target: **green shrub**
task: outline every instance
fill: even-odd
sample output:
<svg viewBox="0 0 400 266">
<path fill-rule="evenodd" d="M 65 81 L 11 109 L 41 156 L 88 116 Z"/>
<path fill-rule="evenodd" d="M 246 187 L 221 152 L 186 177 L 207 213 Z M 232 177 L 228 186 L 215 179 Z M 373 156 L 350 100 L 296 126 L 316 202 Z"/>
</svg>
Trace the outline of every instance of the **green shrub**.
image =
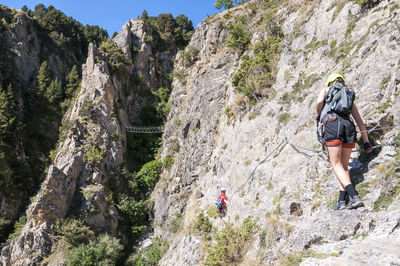
<svg viewBox="0 0 400 266">
<path fill-rule="evenodd" d="M 299 102 L 303 101 L 305 97 L 307 92 L 304 90 L 307 90 L 311 88 L 318 80 L 319 79 L 317 75 L 306 76 L 304 72 L 301 72 L 300 76 L 298 80 L 293 86 L 293 90 L 289 93 L 285 93 L 283 97 L 282 96 L 282 101 L 287 104 L 288 104 L 293 101 L 295 102 Z"/>
<path fill-rule="evenodd" d="M 153 93 L 157 98 L 157 104 L 156 109 L 158 114 L 162 121 L 163 120 L 167 117 L 167 116 L 169 112 L 171 107 L 170 108 L 169 100 L 171 92 L 171 89 L 169 88 L 160 87 L 157 91 L 158 92 Z"/>
<path fill-rule="evenodd" d="M 106 153 L 96 146 L 92 146 L 85 152 L 84 157 L 84 161 L 87 163 L 91 165 L 95 164 L 101 161 L 106 155 Z"/>
<path fill-rule="evenodd" d="M 290 120 L 290 114 L 288 113 L 284 113 L 280 114 L 278 118 L 278 122 L 281 124 L 287 125 L 287 124 Z"/>
<path fill-rule="evenodd" d="M 382 193 L 374 203 L 374 211 L 387 210 L 392 203 L 393 203 L 396 198 L 400 193 L 400 180 L 398 177 L 397 183 L 393 189 L 386 193 Z"/>
<path fill-rule="evenodd" d="M 179 141 L 180 140 L 174 139 L 171 144 L 170 149 L 170 151 L 175 152 L 179 152 L 180 148 Z"/>
<path fill-rule="evenodd" d="M 59 128 L 59 135 L 56 145 L 55 143 L 55 148 L 49 152 L 49 156 L 51 161 L 53 162 L 57 154 L 59 145 L 65 140 L 71 127 L 72 127 L 72 123 L 70 120 L 66 119 L 67 120 L 64 120 Z"/>
<path fill-rule="evenodd" d="M 136 178 L 145 192 L 149 192 L 153 190 L 154 187 L 158 181 L 159 180 L 162 168 L 162 164 L 159 160 L 154 160 L 149 162 L 142 166 L 142 167 L 138 173 Z"/>
<path fill-rule="evenodd" d="M 243 53 L 243 52 L 247 45 L 250 41 L 251 34 L 250 33 L 246 28 L 245 30 L 246 23 L 247 25 L 246 20 L 244 16 L 239 16 L 241 17 L 235 17 L 234 22 L 226 26 L 228 33 L 227 46 L 231 48 L 235 49 L 240 52 L 238 53 Z"/>
<path fill-rule="evenodd" d="M 80 116 L 84 116 L 91 117 L 92 115 L 92 111 L 95 107 L 95 105 L 93 101 L 86 98 L 83 103 L 80 110 L 79 109 L 79 114 Z"/>
<path fill-rule="evenodd" d="M 134 257 L 134 261 L 131 263 L 135 266 L 157 266 L 159 261 L 166 252 L 168 249 L 169 245 L 167 240 L 162 239 L 158 237 L 155 237 L 150 247 L 140 252 Z"/>
<path fill-rule="evenodd" d="M 57 234 L 63 236 L 66 241 L 73 247 L 76 247 L 81 244 L 87 244 L 94 236 L 94 232 L 86 225 L 85 225 L 83 221 L 75 219 L 68 219 L 61 221 L 56 221 L 55 226 L 55 230 Z"/>
<path fill-rule="evenodd" d="M 185 73 L 183 70 L 176 70 L 173 72 L 173 76 L 177 78 L 178 79 L 180 83 L 185 84 L 186 84 Z"/>
<path fill-rule="evenodd" d="M 379 111 L 382 113 L 386 112 L 387 109 L 391 106 L 391 102 L 389 98 L 385 103 L 380 106 L 379 107 Z"/>
<path fill-rule="evenodd" d="M 183 66 L 185 67 L 189 67 L 190 66 L 194 63 L 197 58 L 198 55 L 200 51 L 197 47 L 190 46 L 187 50 L 188 51 L 183 51 L 181 58 Z"/>
<path fill-rule="evenodd" d="M 253 240 L 253 236 L 256 231 L 256 221 L 249 215 L 243 222 L 240 226 L 234 226 L 233 223 L 228 222 L 223 229 L 215 234 L 215 243 L 207 248 L 207 252 L 206 265 L 237 265 L 241 263 L 248 249 L 251 245 Z"/>
<path fill-rule="evenodd" d="M 234 117 L 234 113 L 231 106 L 227 106 L 224 111 L 224 113 L 227 117 L 229 119 L 232 117 Z"/>
<path fill-rule="evenodd" d="M 369 186 L 370 186 L 370 182 L 365 182 L 358 184 L 356 188 L 359 195 L 362 200 L 365 196 L 366 195 L 370 193 Z"/>
<path fill-rule="evenodd" d="M 126 218 L 126 222 L 130 229 L 130 232 L 133 238 L 137 238 L 146 228 L 145 224 L 146 222 L 146 216 L 148 211 L 146 205 L 144 201 L 138 201 L 132 198 L 124 198 L 121 202 L 119 207 Z"/>
<path fill-rule="evenodd" d="M 331 49 L 337 48 L 336 47 L 337 43 L 337 41 L 335 38 L 331 43 L 330 45 Z"/>
<path fill-rule="evenodd" d="M 232 83 L 237 91 L 250 98 L 251 99 L 260 99 L 264 97 L 272 97 L 276 94 L 271 88 L 275 81 L 276 75 L 275 67 L 278 61 L 281 49 L 281 41 L 280 37 L 270 37 L 265 40 L 256 43 L 254 47 L 254 57 L 244 56 L 238 72 L 235 73 L 232 78 Z"/>
<path fill-rule="evenodd" d="M 163 166 L 166 170 L 170 170 L 172 166 L 174 163 L 174 159 L 172 155 L 166 155 L 166 156 L 163 161 Z"/>
<path fill-rule="evenodd" d="M 10 234 L 7 241 L 8 242 L 17 237 L 21 234 L 21 232 L 27 221 L 27 217 L 25 216 L 21 216 L 18 221 L 16 221 L 14 225 L 14 229 L 13 233 Z"/>
<path fill-rule="evenodd" d="M 312 52 L 313 52 L 319 47 L 324 44 L 326 45 L 327 43 L 325 40 L 321 42 L 319 41 L 317 41 L 316 37 L 314 37 L 311 42 L 306 45 L 305 47 L 306 49 L 310 49 L 311 51 Z"/>
<path fill-rule="evenodd" d="M 117 239 L 108 235 L 101 235 L 97 241 L 90 241 L 89 245 L 82 244 L 77 247 L 72 249 L 67 252 L 67 265 L 97 266 L 98 265 L 115 265 L 118 259 L 120 258 L 123 247 Z"/>
<path fill-rule="evenodd" d="M 388 76 L 383 79 L 382 80 L 379 87 L 379 90 L 383 90 L 386 86 L 388 82 L 389 82 L 391 77 L 389 76 L 391 75 Z"/>
<path fill-rule="evenodd" d="M 282 31 L 280 27 L 280 19 L 276 17 L 279 7 L 285 0 L 279 0 L 275 1 L 265 1 L 263 8 L 265 10 L 260 18 L 256 23 L 257 24 L 257 28 L 262 30 L 268 33 L 268 35 L 275 36 L 281 36 L 283 35 Z"/>
<path fill-rule="evenodd" d="M 208 217 L 213 218 L 217 218 L 218 216 L 218 212 L 217 214 L 218 208 L 215 206 L 217 205 L 213 205 L 211 206 L 207 209 L 207 213 Z"/>
<path fill-rule="evenodd" d="M 3 25 L 3 26 L 7 27 L 8 25 L 8 24 L 7 20 L 3 17 L 1 20 L 1 21 Z"/>
<path fill-rule="evenodd" d="M 352 238 L 354 240 L 360 238 L 360 237 L 365 238 L 368 236 L 368 232 L 362 232 L 364 233 L 359 233 L 354 235 Z"/>
<path fill-rule="evenodd" d="M 119 72 L 126 63 L 125 58 L 125 56 L 121 49 L 110 39 L 109 40 L 103 41 L 98 49 L 106 53 L 108 57 L 108 63 L 112 70 Z"/>
<path fill-rule="evenodd" d="M 195 228 L 198 232 L 203 233 L 209 233 L 212 229 L 212 225 L 208 218 L 209 217 L 204 216 L 204 214 L 202 210 L 197 217 L 195 223 Z"/>
<path fill-rule="evenodd" d="M 218 9 L 223 9 L 221 8 L 229 9 L 237 5 L 242 4 L 246 2 L 248 2 L 248 0 L 216 0 L 215 4 L 213 5 Z"/>
<path fill-rule="evenodd" d="M 341 1 L 337 1 L 333 2 L 333 4 L 326 10 L 328 11 L 335 7 L 336 7 L 336 8 L 332 16 L 332 18 L 331 22 L 333 22 L 337 17 L 345 5 L 348 1 L 349 0 L 339 0 Z"/>
</svg>

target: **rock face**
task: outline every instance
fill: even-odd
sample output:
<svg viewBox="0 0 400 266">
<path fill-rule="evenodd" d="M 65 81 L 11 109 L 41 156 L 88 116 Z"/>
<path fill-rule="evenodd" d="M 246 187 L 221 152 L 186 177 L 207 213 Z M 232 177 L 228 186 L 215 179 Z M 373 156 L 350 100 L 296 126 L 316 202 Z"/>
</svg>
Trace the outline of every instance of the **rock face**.
<svg viewBox="0 0 400 266">
<path fill-rule="evenodd" d="M 47 177 L 35 199 L 29 207 L 27 213 L 28 221 L 18 238 L 16 238 L 2 250 L 2 264 L 7 265 L 28 265 L 38 261 L 49 254 L 52 244 L 55 240 L 51 238 L 52 226 L 56 219 L 64 218 L 67 213 L 76 194 L 82 193 L 85 198 L 86 205 L 100 203 L 96 196 L 99 192 L 104 198 L 103 185 L 109 177 L 111 167 L 121 164 L 123 151 L 122 144 L 122 138 L 115 140 L 109 136 L 115 132 L 124 132 L 123 128 L 117 121 L 112 108 L 115 98 L 118 94 L 117 86 L 112 83 L 107 66 L 103 61 L 95 64 L 94 59 L 98 53 L 92 44 L 89 49 L 89 55 L 86 64 L 83 68 L 82 88 L 72 108 L 64 117 L 64 122 L 73 123 L 65 140 L 60 145 L 54 162 L 49 168 Z M 116 209 L 112 206 L 106 206 L 102 208 L 95 206 L 100 211 L 98 215 L 102 217 L 100 221 L 92 217 L 87 220 L 99 228 L 108 227 L 109 231 L 116 231 L 117 222 Z M 87 154 L 93 148 L 101 150 L 101 161 L 92 161 L 87 158 Z"/>
<path fill-rule="evenodd" d="M 163 67 L 172 65 L 172 57 L 152 53 L 151 46 L 141 41 L 148 34 L 152 34 L 148 25 L 140 21 L 131 20 L 123 28 L 122 32 L 115 37 L 115 42 L 125 53 L 127 63 L 124 67 L 126 77 L 117 74 L 108 63 L 108 56 L 91 44 L 86 63 L 82 68 L 82 80 L 81 89 L 75 101 L 63 118 L 63 124 L 68 129 L 62 134 L 66 137 L 59 145 L 54 162 L 49 168 L 46 178 L 39 192 L 29 206 L 27 213 L 28 220 L 19 237 L 14 239 L 1 250 L 1 265 L 32 265 L 38 263 L 44 258 L 50 255 L 51 249 L 56 242 L 53 225 L 56 220 L 63 219 L 72 213 L 79 213 L 86 223 L 97 232 L 107 232 L 114 235 L 118 233 L 119 216 L 117 208 L 107 200 L 106 183 L 115 177 L 111 172 L 123 162 L 123 156 L 125 151 L 126 139 L 125 127 L 134 121 L 134 114 L 138 112 L 141 100 L 134 89 L 127 92 L 126 88 L 129 87 L 129 77 L 138 72 L 148 74 L 149 81 L 144 89 L 152 89 L 157 83 L 157 79 L 151 79 L 151 66 L 156 71 L 168 73 L 172 70 Z M 137 53 L 135 59 L 130 53 L 135 45 Z M 158 64 L 158 57 L 164 58 L 165 64 Z M 156 58 L 155 63 L 149 64 L 150 57 Z"/>
<path fill-rule="evenodd" d="M 266 1 L 254 1 L 205 20 L 199 26 L 186 50 L 178 54 L 175 63 L 175 72 L 184 74 L 174 78 L 170 112 L 163 136 L 163 158 L 173 159 L 174 163 L 170 170 L 165 170 L 152 197 L 155 203 L 155 234 L 170 240 L 170 248 L 160 262 L 161 265 L 202 265 L 207 253 L 204 239 L 193 230 L 197 215 L 202 211 L 206 212 L 214 203 L 222 186 L 227 188 L 228 214 L 224 221 L 239 223 L 249 216 L 256 218 L 260 231 L 271 232 L 271 215 L 275 217 L 282 225 L 269 245 L 261 245 L 260 238 L 255 237 L 254 244 L 242 261 L 257 264 L 274 264 L 311 249 L 321 257 L 304 260 L 304 264 L 342 264 L 380 261 L 385 264 L 399 264 L 398 249 L 400 242 L 396 237 L 399 233 L 398 189 L 399 150 L 394 146 L 382 146 L 370 156 L 357 152 L 353 152 L 350 164 L 353 182 L 359 183 L 357 188 L 367 207 L 355 210 L 333 211 L 339 186 L 324 153 L 309 151 L 320 149 L 315 134 L 314 120 L 315 112 L 314 104 L 318 92 L 331 72 L 342 72 L 348 86 L 356 91 L 356 104 L 369 129 L 376 129 L 369 134 L 375 145 L 398 141 L 399 126 L 398 101 L 400 62 L 398 1 L 370 1 L 362 6 L 352 2 L 338 4 L 334 1 L 300 1 L 282 4 L 276 11 L 282 32 L 281 51 L 276 68 L 276 79 L 272 85 L 273 96 L 249 105 L 245 97 L 232 86 L 232 79 L 247 56 L 255 56 L 254 45 L 270 36 L 267 27 L 259 27 L 267 12 Z M 251 34 L 250 41 L 241 58 L 241 53 L 227 45 L 231 37 L 225 25 L 233 22 L 240 16 L 244 17 Z M 372 253 L 370 258 L 364 254 L 371 249 L 378 250 L 378 245 L 387 238 L 387 249 Z M 176 233 L 168 228 L 183 214 L 180 230 Z M 185 56 L 191 51 L 197 51 L 188 65 Z M 209 218 L 216 228 L 222 228 L 220 221 Z M 393 201 L 389 208 L 381 200 L 386 197 Z"/>
<path fill-rule="evenodd" d="M 241 244 L 243 254 L 229 263 L 249 265 L 297 263 L 326 265 L 371 263 L 399 264 L 399 163 L 400 152 L 397 146 L 384 144 L 398 142 L 399 136 L 400 32 L 399 1 L 368 1 L 361 5 L 344 1 L 285 1 L 279 6 L 273 6 L 280 1 L 256 0 L 207 19 L 201 23 L 185 51 L 180 51 L 175 59 L 173 89 L 170 101 L 171 109 L 164 131 L 162 157 L 165 168 L 153 194 L 155 235 L 169 240 L 169 248 L 159 265 L 200 265 L 206 263 L 209 245 L 216 242 L 216 232 L 230 223 L 238 225 L 250 217 L 256 222 L 257 232 Z M 32 265 L 40 263 L 57 243 L 53 223 L 75 212 L 81 213 L 87 223 L 98 232 L 118 233 L 119 218 L 118 209 L 107 200 L 106 183 L 114 178 L 112 170 L 122 164 L 126 141 L 125 127 L 137 118 L 139 109 L 145 102 L 128 76 L 140 77 L 144 90 L 160 87 L 172 71 L 172 54 L 154 52 L 148 41 L 152 35 L 152 28 L 142 21 L 130 20 L 113 40 L 125 54 L 124 76 L 116 72 L 107 55 L 91 45 L 86 63 L 83 67 L 82 89 L 62 121 L 66 128 L 55 159 L 39 192 L 27 210 L 28 221 L 20 235 L 1 249 L 1 265 Z M 350 162 L 352 178 L 366 206 L 355 210 L 333 211 L 338 191 L 338 184 L 325 154 L 321 151 L 315 136 L 314 119 L 314 103 L 318 92 L 331 72 L 342 72 L 348 86 L 356 91 L 356 104 L 368 127 L 374 145 L 382 144 L 371 156 L 355 151 Z M 227 188 L 228 204 L 227 217 L 215 220 L 213 206 L 221 187 Z M 213 229 L 205 235 L 196 231 L 197 222 L 200 212 L 211 221 Z M 241 78 L 248 78 L 248 86 L 240 89 L 233 86 Z M 257 65 L 250 74 L 236 75 L 252 65 Z M 27 57 L 19 64 L 36 64 Z M 271 48 L 266 40 L 275 41 L 276 46 Z M 233 33 L 243 34 L 238 40 Z"/>
</svg>

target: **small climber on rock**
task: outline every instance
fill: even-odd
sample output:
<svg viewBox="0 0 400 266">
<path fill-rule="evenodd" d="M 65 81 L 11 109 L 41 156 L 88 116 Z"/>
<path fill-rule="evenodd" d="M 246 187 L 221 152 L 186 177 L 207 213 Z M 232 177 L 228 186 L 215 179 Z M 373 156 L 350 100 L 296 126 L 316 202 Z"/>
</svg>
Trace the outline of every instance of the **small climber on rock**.
<svg viewBox="0 0 400 266">
<path fill-rule="evenodd" d="M 218 198 L 216 204 L 218 209 L 217 212 L 218 214 L 221 218 L 225 216 L 226 215 L 227 207 L 226 201 L 228 200 L 226 194 L 226 190 L 225 188 L 221 188 L 220 191 L 221 193 Z"/>
<path fill-rule="evenodd" d="M 354 103 L 355 95 L 354 91 L 348 89 L 345 84 L 344 77 L 339 74 L 331 74 L 326 81 L 326 87 L 320 89 L 316 104 L 317 120 L 322 124 L 322 138 L 327 150 L 329 160 L 340 185 L 340 192 L 337 204 L 335 210 L 354 209 L 364 206 L 355 189 L 351 182 L 348 166 L 350 157 L 352 150 L 355 146 L 357 135 L 356 129 L 352 119 L 353 118 L 357 124 L 360 130 L 364 144 L 364 150 L 369 154 L 372 150 L 372 146 L 369 141 L 366 127 Z M 348 197 L 349 199 L 347 204 L 345 199 Z"/>
</svg>

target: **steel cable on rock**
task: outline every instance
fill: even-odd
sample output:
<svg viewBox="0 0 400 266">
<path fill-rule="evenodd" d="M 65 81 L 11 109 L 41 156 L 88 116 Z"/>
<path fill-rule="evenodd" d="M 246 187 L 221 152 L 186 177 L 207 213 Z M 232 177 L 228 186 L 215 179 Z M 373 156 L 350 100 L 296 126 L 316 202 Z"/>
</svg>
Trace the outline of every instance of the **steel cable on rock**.
<svg viewBox="0 0 400 266">
<path fill-rule="evenodd" d="M 238 190 L 242 189 L 243 186 L 249 181 L 250 181 L 258 167 L 265 162 L 266 162 L 269 157 L 277 151 L 280 146 L 286 142 L 286 139 L 283 139 L 278 146 L 271 152 L 260 162 L 258 163 L 251 173 L 246 179 L 244 183 L 240 186 Z"/>
<path fill-rule="evenodd" d="M 362 133 L 366 132 L 369 133 L 375 131 L 377 131 L 383 129 L 395 128 L 400 127 L 400 125 L 392 125 L 394 126 L 389 126 L 378 128 L 375 127 L 369 130 L 360 131 L 356 131 Z"/>
<path fill-rule="evenodd" d="M 244 185 L 250 181 L 257 169 L 261 164 L 265 163 L 270 156 L 275 153 L 280 146 L 285 143 L 289 145 L 297 152 L 302 154 L 308 158 L 309 159 L 313 156 L 300 151 L 301 150 L 303 150 L 313 152 L 318 154 L 316 155 L 321 157 L 321 153 L 326 154 L 324 149 L 314 149 L 301 146 L 297 145 L 292 142 L 286 137 L 285 138 L 285 139 L 281 141 L 279 145 L 270 153 L 259 163 L 256 166 L 251 173 L 246 179 L 244 183 L 240 186 L 238 190 L 242 189 Z M 372 150 L 382 147 L 395 145 L 400 143 L 400 138 L 399 140 L 393 141 L 372 146 Z M 394 128 L 400 127 L 400 125 L 394 125 L 392 126 L 383 127 L 379 128 L 374 128 L 366 131 L 369 133 L 370 132 L 381 130 L 383 129 Z M 352 152 L 360 152 L 365 151 L 364 147 L 359 149 L 352 149 Z M 364 131 L 357 131 L 360 132 L 366 132 Z"/>
</svg>

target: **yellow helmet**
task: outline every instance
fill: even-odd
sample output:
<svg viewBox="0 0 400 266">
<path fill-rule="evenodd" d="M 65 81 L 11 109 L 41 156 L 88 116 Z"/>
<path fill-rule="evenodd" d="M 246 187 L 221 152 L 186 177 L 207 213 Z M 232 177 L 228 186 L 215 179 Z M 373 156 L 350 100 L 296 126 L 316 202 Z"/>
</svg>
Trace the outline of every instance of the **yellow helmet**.
<svg viewBox="0 0 400 266">
<path fill-rule="evenodd" d="M 329 83 L 334 82 L 337 78 L 341 78 L 344 82 L 344 77 L 340 74 L 336 73 L 332 73 L 334 74 L 331 74 L 328 78 L 326 82 L 326 85 L 328 88 L 329 84 Z"/>
</svg>

